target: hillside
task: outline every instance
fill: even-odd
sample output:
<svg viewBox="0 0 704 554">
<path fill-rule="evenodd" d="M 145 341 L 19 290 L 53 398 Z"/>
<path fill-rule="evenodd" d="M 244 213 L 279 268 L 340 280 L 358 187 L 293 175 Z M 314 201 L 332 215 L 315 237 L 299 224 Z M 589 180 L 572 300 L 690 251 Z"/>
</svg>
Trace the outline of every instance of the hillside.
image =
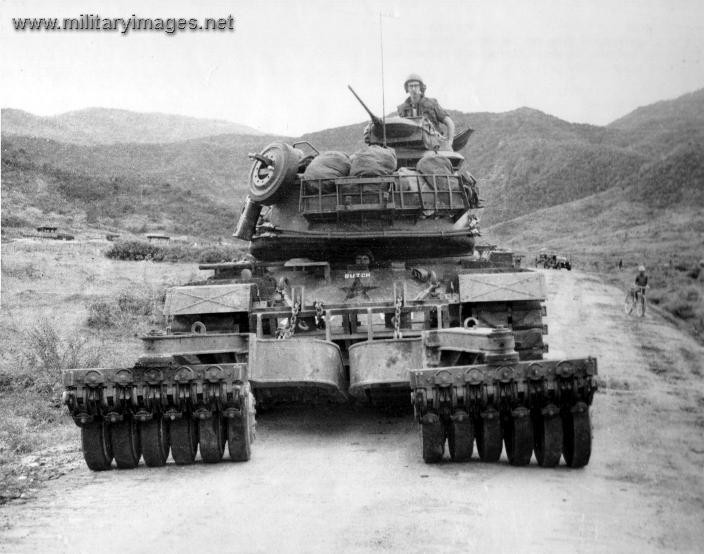
<svg viewBox="0 0 704 554">
<path fill-rule="evenodd" d="M 37 116 L 21 110 L 9 109 L 1 109 L 1 124 L 3 134 L 28 136 L 49 139 L 61 142 L 87 145 L 98 144 L 131 143 L 166 143 L 223 134 L 252 135 L 264 135 L 259 130 L 232 122 L 159 113 L 142 113 L 125 110 L 101 108 L 88 108 L 81 110 L 68 112 L 54 116 Z"/>
<path fill-rule="evenodd" d="M 279 137 L 242 135 L 224 135 L 164 144 L 124 144 L 85 146 L 29 137 L 2 135 L 2 159 L 11 158 L 21 159 L 39 168 L 53 168 L 100 179 L 125 178 L 140 181 L 162 181 L 179 188 L 201 193 L 211 197 L 213 201 L 232 203 L 234 186 L 243 197 L 246 191 L 248 172 L 251 163 L 246 153 L 261 150 L 263 146 L 276 140 L 286 140 Z"/>
<path fill-rule="evenodd" d="M 685 143 L 704 144 L 704 88 L 674 99 L 663 101 L 647 106 L 641 107 L 611 123 L 607 129 L 620 131 L 617 136 L 620 143 L 648 156 L 661 156 L 670 152 L 681 144 Z"/>
<path fill-rule="evenodd" d="M 700 125 L 704 112 L 704 90 L 641 108 L 605 127 L 571 123 L 530 108 L 523 108 L 503 113 L 451 113 L 459 128 L 470 126 L 476 131 L 463 151 L 470 169 L 480 182 L 480 195 L 485 203 L 481 221 L 485 227 L 615 189 L 637 191 L 636 200 L 651 198 L 660 207 L 698 201 L 700 187 L 679 185 L 697 181 L 704 151 L 704 125 Z M 292 138 L 231 134 L 224 134 L 166 143 L 81 144 L 7 133 L 3 126 L 2 158 L 10 167 L 30 167 L 35 178 L 49 182 L 65 174 L 99 183 L 131 183 L 124 193 L 149 191 L 157 197 L 172 189 L 173 197 L 164 200 L 167 204 L 187 194 L 203 195 L 202 205 L 220 206 L 226 213 L 237 212 L 246 191 L 250 161 L 246 154 L 277 140 L 293 142 Z M 92 140 L 101 134 L 101 124 L 92 125 L 91 109 L 54 118 L 39 118 L 13 110 L 3 110 L 3 119 L 25 119 L 14 129 L 29 129 L 45 120 L 59 134 L 67 132 L 68 121 L 84 121 L 82 128 L 72 127 L 74 134 L 83 133 Z M 302 137 L 320 150 L 335 149 L 353 152 L 363 145 L 361 138 L 365 123 L 313 132 Z M 155 136 L 171 116 L 163 120 L 151 120 L 154 128 L 143 136 Z M 16 180 L 3 180 L 3 194 L 12 189 Z M 229 218 L 216 223 L 222 228 L 231 228 L 233 222 Z M 111 189 L 102 185 L 95 193 L 98 197 Z M 27 196 L 26 200 L 30 206 L 35 201 Z M 119 225 L 119 216 L 110 219 Z"/>
<path fill-rule="evenodd" d="M 230 235 L 239 210 L 230 195 L 229 201 L 216 201 L 210 196 L 196 189 L 173 186 L 167 181 L 146 177 L 139 178 L 89 175 L 34 161 L 20 151 L 10 151 L 3 146 L 2 169 L 2 230 L 4 235 L 12 228 L 32 228 L 39 225 L 52 223 L 67 230 L 78 231 L 88 226 L 98 226 L 138 233 L 153 231 L 163 231 L 174 234 L 206 237 L 213 239 Z"/>
<path fill-rule="evenodd" d="M 637 265 L 645 264 L 650 277 L 651 290 L 648 295 L 651 302 L 677 318 L 680 324 L 704 344 L 704 150 L 684 145 L 665 158 L 644 166 L 624 188 L 616 187 L 581 199 L 544 209 L 483 229 L 482 241 L 507 246 L 526 253 L 529 265 L 540 248 L 547 248 L 571 256 L 575 269 L 607 273 L 624 291 L 631 287 Z M 624 272 L 617 271 L 619 260 L 624 264 Z"/>
</svg>

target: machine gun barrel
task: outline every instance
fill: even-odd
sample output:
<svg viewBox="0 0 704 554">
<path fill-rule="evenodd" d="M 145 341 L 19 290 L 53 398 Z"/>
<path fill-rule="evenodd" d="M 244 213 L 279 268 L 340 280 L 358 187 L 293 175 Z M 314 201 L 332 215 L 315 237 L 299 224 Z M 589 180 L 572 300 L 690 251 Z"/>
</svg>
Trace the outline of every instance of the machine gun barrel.
<svg viewBox="0 0 704 554">
<path fill-rule="evenodd" d="M 375 126 L 382 126 L 383 124 L 382 119 L 375 115 L 367 106 L 362 100 L 352 87 L 349 84 L 348 87 L 349 89 L 358 101 L 369 115 L 372 121 Z"/>
</svg>

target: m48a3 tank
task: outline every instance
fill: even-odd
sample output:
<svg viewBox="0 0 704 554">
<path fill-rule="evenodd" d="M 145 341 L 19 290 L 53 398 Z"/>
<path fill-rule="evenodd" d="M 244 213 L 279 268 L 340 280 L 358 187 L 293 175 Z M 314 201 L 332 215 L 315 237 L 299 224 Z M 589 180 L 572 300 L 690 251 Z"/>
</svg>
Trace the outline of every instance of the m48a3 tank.
<svg viewBox="0 0 704 554">
<path fill-rule="evenodd" d="M 452 461 L 499 461 L 504 446 L 510 464 L 528 465 L 534 454 L 540 466 L 556 466 L 562 457 L 572 468 L 587 465 L 591 451 L 590 405 L 596 388 L 596 360 L 590 357 L 575 359 L 546 359 L 546 289 L 542 273 L 521 268 L 511 252 L 477 246 L 479 202 L 476 183 L 459 152 L 472 131 L 456 135 L 451 148 L 425 118 L 373 118 L 367 133 L 367 146 L 350 157 L 340 152 L 320 152 L 308 143 L 275 143 L 252 155 L 248 194 L 234 235 L 250 244 L 250 257 L 238 262 L 200 265 L 215 272 L 205 284 L 171 288 L 165 302 L 167 332 L 144 337 L 146 353 L 131 370 L 74 370 L 66 373 L 67 403 L 84 433 L 84 450 L 90 466 L 101 470 L 112 446 L 114 454 L 141 439 L 142 449 L 155 449 L 167 435 L 190 462 L 198 439 L 209 460 L 219 459 L 225 438 L 231 443 L 230 456 L 242 460 L 243 438 L 253 423 L 253 396 L 260 407 L 290 401 L 364 401 L 383 408 L 411 402 L 419 424 L 422 456 L 426 462 L 440 462 L 447 451 Z"/>
</svg>

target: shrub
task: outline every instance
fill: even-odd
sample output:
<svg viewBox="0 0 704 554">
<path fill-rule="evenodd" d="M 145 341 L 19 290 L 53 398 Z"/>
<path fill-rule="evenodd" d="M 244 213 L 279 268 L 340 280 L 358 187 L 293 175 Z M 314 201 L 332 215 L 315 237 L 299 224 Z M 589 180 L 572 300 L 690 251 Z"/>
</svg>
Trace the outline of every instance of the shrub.
<svg viewBox="0 0 704 554">
<path fill-rule="evenodd" d="M 229 247 L 214 247 L 212 248 L 206 248 L 201 251 L 198 260 L 199 263 L 217 263 L 228 262 L 238 258 L 243 253 L 240 249 Z"/>
<path fill-rule="evenodd" d="M 698 290 L 693 285 L 683 291 L 683 296 L 685 300 L 692 303 L 696 303 L 700 298 L 700 294 Z"/>
<path fill-rule="evenodd" d="M 124 314 L 134 316 L 148 316 L 152 314 L 153 310 L 153 304 L 152 299 L 145 295 L 136 294 L 133 292 L 127 290 L 120 292 L 117 298 L 117 308 Z"/>
<path fill-rule="evenodd" d="M 61 383 L 61 370 L 70 368 L 99 366 L 100 354 L 98 348 L 89 348 L 86 339 L 76 337 L 62 339 L 51 324 L 43 320 L 40 324 L 26 332 L 22 338 L 19 365 L 21 369 L 18 375 L 17 379 L 21 380 L 25 388 L 32 387 L 37 393 L 50 394 L 57 391 Z"/>
<path fill-rule="evenodd" d="M 158 246 L 140 241 L 123 241 L 115 244 L 105 253 L 106 257 L 113 259 L 138 261 L 147 260 L 158 262 L 185 262 L 212 263 L 227 262 L 240 257 L 244 253 L 241 248 L 227 246 L 199 248 L 186 245 L 178 245 Z"/>
<path fill-rule="evenodd" d="M 137 323 L 134 319 L 162 315 L 157 306 L 163 305 L 166 293 L 166 289 L 162 287 L 154 289 L 143 287 L 123 290 L 113 299 L 95 301 L 88 305 L 88 317 L 86 323 L 90 328 L 101 329 L 131 326 Z"/>
<path fill-rule="evenodd" d="M 139 241 L 125 241 L 123 242 L 115 243 L 105 254 L 107 258 L 122 260 L 130 260 L 139 261 L 143 260 L 162 261 L 164 258 L 164 248 L 152 244 Z"/>
<path fill-rule="evenodd" d="M 654 289 L 649 291 L 647 296 L 648 302 L 649 302 L 655 305 L 659 305 L 662 302 L 665 295 L 662 289 Z"/>
<path fill-rule="evenodd" d="M 0 431 L 0 444 L 4 444 L 4 448 L 0 449 L 0 454 L 3 450 L 17 454 L 27 454 L 32 452 L 40 446 L 41 441 L 35 434 L 27 432 L 27 427 L 25 423 L 17 419 L 10 419 L 3 422 L 3 427 Z"/>
<path fill-rule="evenodd" d="M 683 298 L 677 298 L 664 305 L 665 309 L 677 317 L 686 320 L 694 318 L 696 314 L 692 303 Z"/>
<path fill-rule="evenodd" d="M 97 301 L 90 304 L 88 307 L 89 314 L 87 320 L 88 327 L 99 329 L 113 327 L 116 325 L 117 314 L 115 308 L 110 303 L 103 301 Z"/>
<path fill-rule="evenodd" d="M 13 228 L 25 227 L 29 227 L 32 225 L 31 222 L 19 216 L 11 214 L 7 214 L 3 213 L 0 222 L 2 227 Z"/>
<path fill-rule="evenodd" d="M 2 266 L 2 274 L 18 279 L 22 279 L 35 280 L 40 279 L 45 276 L 42 271 L 32 262 L 14 264 L 10 264 L 3 261 Z"/>
</svg>

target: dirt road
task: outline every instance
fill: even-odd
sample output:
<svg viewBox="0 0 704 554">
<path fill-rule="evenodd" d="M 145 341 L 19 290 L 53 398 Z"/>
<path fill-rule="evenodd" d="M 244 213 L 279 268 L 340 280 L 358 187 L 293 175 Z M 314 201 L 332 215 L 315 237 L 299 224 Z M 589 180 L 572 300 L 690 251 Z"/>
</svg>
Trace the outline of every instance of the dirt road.
<svg viewBox="0 0 704 554">
<path fill-rule="evenodd" d="M 548 313 L 550 356 L 597 356 L 602 385 L 592 408 L 594 436 L 592 462 L 583 470 L 541 469 L 535 463 L 525 468 L 478 463 L 426 465 L 420 460 L 416 429 L 411 417 L 389 418 L 365 409 L 284 410 L 262 415 L 251 463 L 202 465 L 93 473 L 82 467 L 47 485 L 25 504 L 12 503 L 0 508 L 0 552 L 365 552 L 369 551 L 610 552 L 701 551 L 704 535 L 704 349 L 651 311 L 643 320 L 625 316 L 621 308 L 622 292 L 591 276 L 574 272 L 546 272 L 550 294 Z"/>
</svg>

